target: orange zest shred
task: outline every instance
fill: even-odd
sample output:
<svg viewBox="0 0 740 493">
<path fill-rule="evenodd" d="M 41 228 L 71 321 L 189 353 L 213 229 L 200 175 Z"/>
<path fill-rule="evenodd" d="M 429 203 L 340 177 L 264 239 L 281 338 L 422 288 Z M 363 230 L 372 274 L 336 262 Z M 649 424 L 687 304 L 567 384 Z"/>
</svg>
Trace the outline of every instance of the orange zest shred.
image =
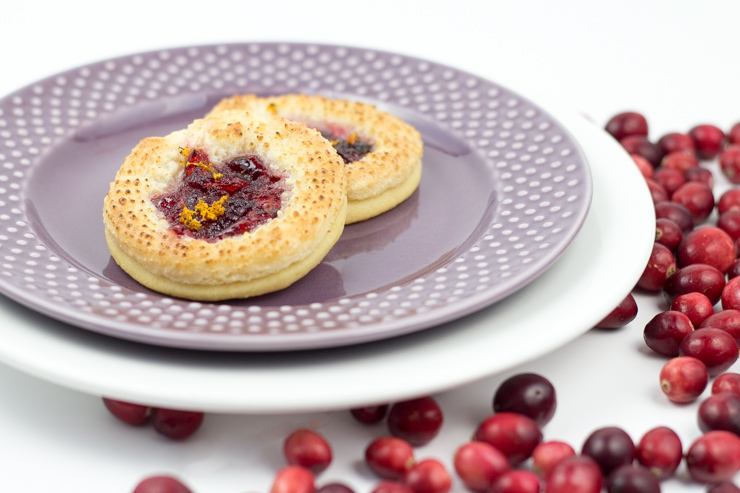
<svg viewBox="0 0 740 493">
<path fill-rule="evenodd" d="M 267 111 L 274 115 L 278 114 L 277 113 L 277 109 L 275 104 L 274 103 L 270 103 L 267 107 Z"/>
<path fill-rule="evenodd" d="M 223 176 L 223 174 L 215 172 L 215 168 L 210 162 L 206 161 L 200 161 L 190 162 L 190 159 L 194 151 L 195 150 L 188 147 L 180 147 L 179 152 L 185 159 L 179 163 L 183 166 L 193 165 L 202 168 L 207 171 L 212 173 L 214 179 L 217 179 Z"/>
<path fill-rule="evenodd" d="M 184 206 L 180 216 L 180 222 L 182 223 L 192 231 L 196 231 L 202 227 L 202 223 L 209 220 L 214 221 L 226 212 L 224 205 L 228 197 L 228 193 L 216 201 L 209 205 L 200 198 L 192 211 L 186 206 Z M 200 219 L 196 218 L 197 213 Z"/>
<path fill-rule="evenodd" d="M 352 145 L 356 142 L 357 138 L 357 134 L 354 132 L 348 136 L 346 140 L 348 144 Z"/>
</svg>

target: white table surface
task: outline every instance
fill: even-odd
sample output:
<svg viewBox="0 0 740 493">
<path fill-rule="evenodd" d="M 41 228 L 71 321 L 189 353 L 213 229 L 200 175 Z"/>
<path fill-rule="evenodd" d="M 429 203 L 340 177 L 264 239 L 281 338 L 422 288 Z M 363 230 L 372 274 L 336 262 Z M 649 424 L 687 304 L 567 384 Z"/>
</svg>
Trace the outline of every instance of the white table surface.
<svg viewBox="0 0 740 493">
<path fill-rule="evenodd" d="M 740 103 L 737 24 L 740 17 L 740 1 L 585 1 L 458 2 L 378 0 L 358 6 L 338 1 L 208 2 L 135 1 L 123 2 L 6 2 L 2 9 L 3 27 L 0 31 L 0 97 L 51 74 L 103 59 L 160 48 L 228 42 L 279 41 L 329 43 L 392 51 L 449 65 L 491 79 L 537 101 L 557 101 L 603 125 L 616 112 L 633 109 L 647 115 L 654 140 L 670 131 L 686 131 L 697 123 L 712 123 L 726 129 L 740 120 Z M 116 422 L 103 408 L 99 397 L 56 386 L 0 364 L 0 491 L 65 492 L 128 492 L 144 476 L 162 471 L 179 475 L 197 492 L 230 493 L 268 491 L 273 473 L 283 465 L 279 443 L 296 426 L 321 428 L 334 447 L 336 460 L 319 481 L 343 480 L 360 492 L 369 491 L 374 480 L 359 464 L 364 447 L 378 431 L 356 425 L 345 411 L 277 416 L 208 414 L 201 430 L 189 441 L 177 444 L 155 436 L 150 428 L 133 429 Z M 662 424 L 674 428 L 687 446 L 699 433 L 696 423 L 697 403 L 679 407 L 668 403 L 658 388 L 657 376 L 664 360 L 649 353 L 642 340 L 642 327 L 664 306 L 661 297 L 638 295 L 638 318 L 619 332 L 591 331 L 547 355 L 500 374 L 437 396 L 447 417 L 440 437 L 418 450 L 417 457 L 438 457 L 450 466 L 453 450 L 468 437 L 489 409 L 494 389 L 508 375 L 529 370 L 550 377 L 558 393 L 558 412 L 545 429 L 545 438 L 566 440 L 577 448 L 596 427 L 620 425 L 636 440 L 648 429 Z M 662 486 L 664 492 L 701 492 L 706 488 L 686 482 L 684 470 Z M 728 186 L 717 174 L 717 191 Z M 464 490 L 457 479 L 454 491 Z"/>
</svg>

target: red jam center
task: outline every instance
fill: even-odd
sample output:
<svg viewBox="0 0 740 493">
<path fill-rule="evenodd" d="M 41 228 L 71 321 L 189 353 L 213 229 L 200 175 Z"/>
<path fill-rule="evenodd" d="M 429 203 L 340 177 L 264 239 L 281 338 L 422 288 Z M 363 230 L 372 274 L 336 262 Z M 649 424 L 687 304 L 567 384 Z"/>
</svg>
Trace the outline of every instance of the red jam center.
<svg viewBox="0 0 740 493">
<path fill-rule="evenodd" d="M 353 162 L 362 158 L 373 149 L 371 144 L 358 138 L 354 133 L 346 137 L 340 136 L 329 131 L 321 131 L 321 135 L 326 139 L 330 141 L 337 152 L 343 159 L 345 163 Z"/>
<path fill-rule="evenodd" d="M 154 204 L 166 217 L 172 230 L 178 234 L 208 240 L 216 240 L 249 232 L 277 216 L 282 204 L 281 197 L 285 189 L 283 177 L 269 169 L 254 156 L 238 157 L 219 167 L 212 166 L 206 153 L 196 150 L 182 149 L 186 160 L 182 163 L 185 168 L 180 184 L 175 188 L 152 198 Z"/>
</svg>

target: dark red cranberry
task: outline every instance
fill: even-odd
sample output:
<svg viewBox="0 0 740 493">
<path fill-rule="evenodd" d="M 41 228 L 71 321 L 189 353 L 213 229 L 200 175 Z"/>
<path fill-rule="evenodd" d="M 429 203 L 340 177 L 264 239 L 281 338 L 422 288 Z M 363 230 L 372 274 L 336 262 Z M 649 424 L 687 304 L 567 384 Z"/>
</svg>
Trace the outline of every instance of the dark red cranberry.
<svg viewBox="0 0 740 493">
<path fill-rule="evenodd" d="M 157 476 L 152 476 L 144 479 L 135 487 L 132 493 L 192 493 L 192 491 L 183 483 L 178 479 L 174 477 L 166 475 L 159 475 Z"/>
<path fill-rule="evenodd" d="M 625 464 L 614 470 L 609 476 L 606 481 L 606 491 L 609 493 L 661 493 L 661 488 L 657 479 L 653 476 L 649 470 L 641 466 L 632 464 Z"/>
<path fill-rule="evenodd" d="M 735 209 L 740 209 L 740 188 L 733 188 L 726 191 L 722 194 L 717 202 L 717 210 L 720 215 L 728 210 Z"/>
<path fill-rule="evenodd" d="M 737 124 L 733 125 L 727 134 L 727 141 L 729 145 L 736 144 L 740 144 L 740 123 L 735 123 Z"/>
<path fill-rule="evenodd" d="M 320 488 L 316 490 L 316 493 L 355 493 L 353 489 L 346 485 L 342 483 L 330 483 L 320 487 Z"/>
<path fill-rule="evenodd" d="M 620 139 L 620 143 L 625 150 L 630 154 L 636 154 L 644 157 L 655 169 L 659 166 L 661 161 L 664 156 L 662 149 L 657 144 L 650 141 L 646 136 L 640 135 L 633 135 Z"/>
<path fill-rule="evenodd" d="M 656 219 L 664 218 L 669 219 L 676 223 L 684 234 L 694 228 L 693 220 L 690 211 L 682 205 L 671 201 L 664 201 L 655 204 Z"/>
<path fill-rule="evenodd" d="M 679 152 L 691 154 L 695 154 L 696 148 L 693 139 L 688 134 L 676 132 L 672 132 L 664 135 L 658 140 L 658 144 L 666 155 L 675 152 Z"/>
<path fill-rule="evenodd" d="M 700 360 L 706 365 L 709 376 L 716 376 L 728 369 L 738 358 L 738 346 L 733 337 L 727 332 L 723 330 L 710 327 L 704 327 L 696 330 L 687 335 L 681 342 L 679 349 L 680 356 L 691 356 Z"/>
<path fill-rule="evenodd" d="M 586 438 L 580 454 L 588 456 L 595 460 L 599 465 L 605 477 L 618 467 L 625 464 L 629 464 L 634 461 L 636 451 L 634 443 L 630 437 L 623 429 L 613 426 L 597 429 Z"/>
<path fill-rule="evenodd" d="M 124 422 L 131 425 L 141 425 L 147 422 L 151 417 L 153 410 L 151 407 L 103 397 L 105 398 L 102 399 L 105 406 L 115 417 Z"/>
<path fill-rule="evenodd" d="M 644 178 L 653 178 L 654 169 L 652 165 L 644 158 L 636 154 L 631 154 L 632 159 L 640 171 Z"/>
<path fill-rule="evenodd" d="M 565 458 L 556 464 L 546 479 L 545 491 L 548 493 L 600 493 L 603 485 L 602 473 L 598 464 L 591 457 L 580 455 Z"/>
<path fill-rule="evenodd" d="M 723 481 L 712 485 L 708 488 L 706 493 L 740 493 L 740 489 L 736 486 L 730 481 Z"/>
<path fill-rule="evenodd" d="M 677 268 L 677 264 L 673 252 L 665 246 L 659 243 L 654 242 L 650 257 L 646 266 L 641 276 L 637 282 L 637 287 L 649 291 L 656 292 L 662 290 L 666 280 L 676 272 Z"/>
<path fill-rule="evenodd" d="M 725 138 L 724 132 L 716 126 L 708 124 L 704 124 L 696 126 L 689 131 L 689 135 L 695 143 L 698 158 L 705 160 L 710 160 L 716 157 L 722 147 L 723 142 Z"/>
<path fill-rule="evenodd" d="M 438 433 L 443 423 L 443 413 L 437 402 L 430 396 L 395 403 L 390 409 L 387 420 L 388 428 L 392 435 L 403 439 L 415 446 L 424 445 L 433 439 Z"/>
<path fill-rule="evenodd" d="M 637 462 L 648 469 L 659 480 L 663 480 L 673 476 L 680 464 L 683 457 L 682 443 L 676 432 L 669 428 L 664 426 L 660 426 L 652 429 L 645 433 L 636 446 L 636 456 Z"/>
<path fill-rule="evenodd" d="M 540 429 L 532 419 L 521 414 L 509 412 L 500 412 L 490 416 L 480 423 L 474 435 L 474 439 L 488 443 L 506 455 L 512 465 L 518 464 L 529 458 L 533 450 L 542 440 L 543 435 Z"/>
<path fill-rule="evenodd" d="M 659 202 L 669 200 L 670 197 L 666 189 L 657 181 L 652 178 L 645 178 L 645 181 L 648 186 L 654 205 Z"/>
<path fill-rule="evenodd" d="M 532 453 L 532 465 L 535 472 L 541 476 L 546 477 L 558 462 L 564 459 L 575 455 L 575 451 L 572 446 L 565 442 L 556 440 L 542 442 L 536 446 Z"/>
<path fill-rule="evenodd" d="M 701 293 L 687 293 L 676 298 L 671 305 L 670 309 L 673 311 L 678 311 L 687 315 L 694 327 L 698 327 L 703 322 L 714 313 L 713 305 L 705 295 Z"/>
<path fill-rule="evenodd" d="M 731 265 L 728 269 L 726 273 L 728 280 L 736 277 L 740 276 L 740 259 L 736 259 Z M 737 240 L 736 241 L 736 250 L 737 248 Z M 739 241 L 740 239 L 740 238 L 738 238 Z"/>
<path fill-rule="evenodd" d="M 740 209 L 731 209 L 719 215 L 716 226 L 726 233 L 732 238 L 733 242 L 740 238 Z"/>
<path fill-rule="evenodd" d="M 730 392 L 721 392 L 712 394 L 702 402 L 698 410 L 698 424 L 700 429 L 704 432 L 712 430 L 726 430 L 740 436 L 740 395 Z"/>
<path fill-rule="evenodd" d="M 413 466 L 407 471 L 402 482 L 418 493 L 446 493 L 451 490 L 452 482 L 452 478 L 444 465 L 439 461 L 435 459 L 424 459 Z"/>
<path fill-rule="evenodd" d="M 714 266 L 703 264 L 693 264 L 679 269 L 671 276 L 666 281 L 663 287 L 664 298 L 669 305 L 680 295 L 692 292 L 699 292 L 704 294 L 714 306 L 722 298 L 723 290 L 725 287 L 725 275 Z"/>
<path fill-rule="evenodd" d="M 661 355 L 672 357 L 678 356 L 680 343 L 686 336 L 694 330 L 692 323 L 688 316 L 681 312 L 669 310 L 655 315 L 646 325 L 643 331 L 643 337 L 646 344 L 649 348 Z"/>
<path fill-rule="evenodd" d="M 681 229 L 676 223 L 669 219 L 663 218 L 658 218 L 656 221 L 656 231 L 655 242 L 663 245 L 673 252 L 677 248 L 681 241 L 683 236 Z"/>
<path fill-rule="evenodd" d="M 540 493 L 541 489 L 540 479 L 537 475 L 530 471 L 522 469 L 516 469 L 507 472 L 496 480 L 488 491 L 488 493 Z"/>
<path fill-rule="evenodd" d="M 714 207 L 714 196 L 711 188 L 706 184 L 694 181 L 688 181 L 675 191 L 670 197 L 671 201 L 678 203 L 687 208 L 691 214 L 694 224 L 699 224 L 705 221 L 711 213 Z"/>
<path fill-rule="evenodd" d="M 712 171 L 706 168 L 700 167 L 696 167 L 690 169 L 685 172 L 684 176 L 688 182 L 695 182 L 703 184 L 707 186 L 710 190 L 713 189 L 715 183 L 714 178 Z"/>
<path fill-rule="evenodd" d="M 389 406 L 387 405 L 378 405 L 376 406 L 368 406 L 360 408 L 355 408 L 350 410 L 352 416 L 358 421 L 365 424 L 373 424 L 381 422 L 386 416 Z"/>
<path fill-rule="evenodd" d="M 675 170 L 685 177 L 686 172 L 699 166 L 699 162 L 695 155 L 682 152 L 673 152 L 664 156 L 661 162 L 661 168 Z"/>
<path fill-rule="evenodd" d="M 487 492 L 495 480 L 503 474 L 510 470 L 510 465 L 506 456 L 497 449 L 486 442 L 474 441 L 465 444 L 458 448 L 454 456 L 454 469 L 467 488 L 473 491 Z"/>
<path fill-rule="evenodd" d="M 595 326 L 596 328 L 605 329 L 617 329 L 623 327 L 628 324 L 636 318 L 638 311 L 638 307 L 631 293 L 629 293 L 610 313 Z"/>
<path fill-rule="evenodd" d="M 740 437 L 730 432 L 722 430 L 716 430 L 707 432 L 694 441 L 687 452 L 685 460 L 688 471 L 693 480 L 702 483 L 708 484 L 731 480 L 740 469 Z"/>
<path fill-rule="evenodd" d="M 385 480 L 387 481 L 382 481 L 375 486 L 371 493 L 415 493 L 413 489 L 408 486 L 404 484 L 399 482 L 391 481 Z"/>
<path fill-rule="evenodd" d="M 736 258 L 735 244 L 732 238 L 722 229 L 712 226 L 705 226 L 696 229 L 686 234 L 678 248 L 675 256 L 679 267 L 684 267 L 693 264 L 702 264 L 711 265 L 721 272 L 725 272 Z"/>
<path fill-rule="evenodd" d="M 623 112 L 613 116 L 606 124 L 605 130 L 612 135 L 615 139 L 619 141 L 628 136 L 635 135 L 648 136 L 648 126 L 647 121 L 644 116 L 637 112 L 630 111 Z"/>
<path fill-rule="evenodd" d="M 679 188 L 686 183 L 683 173 L 673 169 L 661 167 L 654 171 L 652 178 L 663 186 L 669 197 Z"/>
<path fill-rule="evenodd" d="M 740 184 L 740 144 L 735 144 L 727 147 L 719 153 L 719 159 L 720 169 L 730 182 L 734 184 Z"/>
<path fill-rule="evenodd" d="M 270 493 L 315 493 L 315 478 L 312 472 L 307 469 L 300 466 L 292 465 L 283 468 L 278 471 L 274 478 Z"/>
<path fill-rule="evenodd" d="M 733 309 L 740 310 L 740 277 L 734 277 L 727 282 L 721 293 L 721 303 L 724 310 Z"/>
<path fill-rule="evenodd" d="M 735 338 L 736 342 L 740 345 L 740 310 L 732 309 L 724 309 L 709 316 L 700 326 L 701 328 L 712 327 L 726 331 Z"/>
<path fill-rule="evenodd" d="M 156 431 L 165 436 L 174 440 L 183 440 L 191 436 L 201 425 L 205 415 L 201 412 L 188 411 L 159 408 L 154 411 L 152 418 L 152 424 Z"/>
<path fill-rule="evenodd" d="M 365 450 L 365 460 L 367 465 L 374 473 L 383 478 L 388 479 L 398 480 L 402 479 L 407 470 L 411 468 L 415 463 L 415 459 L 413 447 L 406 441 L 400 438 L 394 437 L 381 437 L 372 441 Z"/>
<path fill-rule="evenodd" d="M 493 409 L 494 413 L 503 412 L 514 412 L 530 417 L 540 428 L 548 423 L 554 415 L 557 405 L 555 388 L 549 380 L 540 375 L 532 373 L 522 373 L 510 377 L 500 384 L 493 397 Z"/>
<path fill-rule="evenodd" d="M 298 465 L 308 469 L 315 474 L 322 472 L 329 466 L 332 460 L 332 450 L 329 444 L 323 436 L 316 432 L 308 429 L 299 429 L 290 434 L 283 443 L 283 453 L 288 463 L 292 465 Z"/>
<path fill-rule="evenodd" d="M 712 394 L 724 392 L 734 393 L 740 396 L 740 374 L 731 372 L 725 372 L 717 377 L 714 382 L 711 389 Z"/>
<path fill-rule="evenodd" d="M 687 403 L 696 400 L 704 391 L 708 383 L 709 375 L 705 364 L 700 360 L 696 358 L 687 356 L 681 356 L 672 359 L 665 363 L 660 372 L 659 378 L 661 389 L 671 402 L 680 403 Z"/>
</svg>

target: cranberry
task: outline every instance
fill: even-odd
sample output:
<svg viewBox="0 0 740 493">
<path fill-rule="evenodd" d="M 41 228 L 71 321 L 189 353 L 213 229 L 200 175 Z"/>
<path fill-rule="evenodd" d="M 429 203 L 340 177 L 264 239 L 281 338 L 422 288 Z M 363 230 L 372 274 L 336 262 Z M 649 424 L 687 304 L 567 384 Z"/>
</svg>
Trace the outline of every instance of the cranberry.
<svg viewBox="0 0 740 493">
<path fill-rule="evenodd" d="M 708 488 L 706 493 L 740 493 L 740 489 L 736 486 L 730 481 L 723 481 L 713 485 Z"/>
<path fill-rule="evenodd" d="M 691 214 L 694 224 L 699 224 L 706 220 L 712 212 L 715 204 L 712 189 L 707 185 L 703 183 L 695 181 L 688 181 L 676 190 L 670 197 L 671 201 L 681 204 L 688 209 Z"/>
<path fill-rule="evenodd" d="M 712 327 L 724 330 L 734 337 L 740 347 L 740 310 L 732 309 L 726 309 L 710 315 L 699 327 Z"/>
<path fill-rule="evenodd" d="M 638 463 L 647 468 L 657 479 L 662 480 L 671 477 L 675 472 L 680 464 L 683 457 L 682 443 L 678 435 L 671 429 L 665 426 L 661 426 L 652 429 L 645 433 L 636 446 L 636 458 Z"/>
<path fill-rule="evenodd" d="M 576 455 L 574 456 L 565 458 L 556 464 L 546 479 L 546 485 L 545 490 L 548 493 L 600 493 L 603 485 L 602 473 L 598 463 L 588 456 Z"/>
<path fill-rule="evenodd" d="M 390 409 L 387 422 L 389 430 L 393 435 L 406 440 L 414 446 L 424 445 L 433 439 L 438 433 L 443 423 L 443 413 L 436 401 L 429 396 L 396 403 Z"/>
<path fill-rule="evenodd" d="M 355 493 L 352 489 L 346 485 L 341 483 L 330 483 L 325 485 L 324 485 L 317 490 L 316 489 L 316 493 Z"/>
<path fill-rule="evenodd" d="M 548 423 L 554 415 L 557 406 L 556 393 L 554 388 L 550 381 L 540 375 L 532 373 L 521 373 L 513 376 L 505 380 L 496 391 L 493 398 L 493 409 L 494 413 L 503 412 L 514 412 L 530 417 L 540 428 Z"/>
<path fill-rule="evenodd" d="M 693 139 L 688 134 L 676 132 L 672 132 L 662 136 L 657 142 L 665 154 L 669 154 L 675 152 L 680 152 L 694 155 L 696 148 Z"/>
<path fill-rule="evenodd" d="M 648 186 L 652 199 L 654 204 L 659 202 L 668 200 L 670 197 L 666 189 L 657 181 L 651 178 L 645 178 L 645 181 Z"/>
<path fill-rule="evenodd" d="M 663 288 L 665 281 L 677 271 L 677 264 L 674 254 L 665 246 L 655 241 L 648 262 L 641 276 L 636 283 L 638 287 L 647 291 L 659 291 Z"/>
<path fill-rule="evenodd" d="M 520 469 L 516 469 L 507 472 L 496 480 L 488 491 L 488 493 L 539 493 L 541 488 L 539 477 L 531 471 Z"/>
<path fill-rule="evenodd" d="M 283 468 L 278 471 L 274 478 L 270 493 L 314 493 L 315 489 L 315 478 L 312 472 L 307 469 L 300 466 L 292 465 Z"/>
<path fill-rule="evenodd" d="M 359 408 L 354 408 L 350 410 L 351 415 L 358 421 L 365 424 L 373 424 L 381 422 L 386 416 L 389 406 L 387 405 L 378 405 L 376 406 L 370 406 Z"/>
<path fill-rule="evenodd" d="M 648 125 L 644 116 L 636 112 L 629 111 L 614 115 L 607 123 L 605 127 L 606 131 L 619 141 L 628 136 L 635 135 L 648 136 Z"/>
<path fill-rule="evenodd" d="M 159 408 L 154 411 L 152 418 L 152 424 L 156 431 L 169 438 L 176 440 L 183 440 L 191 436 L 201 425 L 205 415 L 201 412 L 188 411 Z"/>
<path fill-rule="evenodd" d="M 721 272 L 725 272 L 736 258 L 736 253 L 734 241 L 726 232 L 719 228 L 711 226 L 705 226 L 694 230 L 685 235 L 676 252 L 676 259 L 680 268 L 693 264 L 702 264 L 711 265 Z"/>
<path fill-rule="evenodd" d="M 595 326 L 596 328 L 605 329 L 618 329 L 628 324 L 636 318 L 638 311 L 638 307 L 631 293 L 629 293 L 610 313 Z"/>
<path fill-rule="evenodd" d="M 722 430 L 714 430 L 706 433 L 694 441 L 687 452 L 685 460 L 689 474 L 696 481 L 702 483 L 713 483 L 730 480 L 740 469 L 740 438 L 733 433 Z"/>
<path fill-rule="evenodd" d="M 669 197 L 679 188 L 686 183 L 683 173 L 673 169 L 661 167 L 655 170 L 652 178 L 663 186 Z"/>
<path fill-rule="evenodd" d="M 395 437 L 381 437 L 372 441 L 365 450 L 365 459 L 366 463 L 371 470 L 379 476 L 387 479 L 400 480 L 409 468 L 414 465 L 415 460 L 413 447 L 405 440 Z"/>
<path fill-rule="evenodd" d="M 659 376 L 661 389 L 668 399 L 676 403 L 687 403 L 696 400 L 704 391 L 708 383 L 708 372 L 705 364 L 700 360 L 696 358 L 687 356 L 681 356 L 672 359 L 665 363 L 660 372 Z"/>
<path fill-rule="evenodd" d="M 714 306 L 721 299 L 725 285 L 725 275 L 715 267 L 705 264 L 692 264 L 685 267 L 680 268 L 671 276 L 666 281 L 663 287 L 663 293 L 666 300 L 669 305 L 680 295 L 692 292 L 700 292 L 707 296 L 707 297 Z"/>
<path fill-rule="evenodd" d="M 724 132 L 714 125 L 706 124 L 696 126 L 689 131 L 689 135 L 693 140 L 695 144 L 697 152 L 697 156 L 701 159 L 710 160 L 716 157 L 720 150 L 725 137 Z"/>
<path fill-rule="evenodd" d="M 659 243 L 665 246 L 670 250 L 673 251 L 677 248 L 681 241 L 683 236 L 681 229 L 674 221 L 664 218 L 658 218 L 656 221 L 656 231 L 655 242 Z"/>
<path fill-rule="evenodd" d="M 680 204 L 670 201 L 662 201 L 655 204 L 656 219 L 664 218 L 669 219 L 676 223 L 684 234 L 694 228 L 694 224 L 691 214 L 687 208 Z"/>
<path fill-rule="evenodd" d="M 661 489 L 660 485 L 657 479 L 653 476 L 649 470 L 638 465 L 628 464 L 619 467 L 611 473 L 606 482 L 606 491 L 609 493 L 660 493 Z"/>
<path fill-rule="evenodd" d="M 727 140 L 729 144 L 740 144 L 740 123 L 736 123 L 736 124 L 732 126 L 727 135 Z"/>
<path fill-rule="evenodd" d="M 635 154 L 631 154 L 632 159 L 637 166 L 644 178 L 652 178 L 654 173 L 654 168 L 646 159 L 639 155 Z"/>
<path fill-rule="evenodd" d="M 699 166 L 699 162 L 695 155 L 684 152 L 671 152 L 663 157 L 661 164 L 661 168 L 675 170 L 685 177 L 686 172 Z"/>
<path fill-rule="evenodd" d="M 643 331 L 643 337 L 646 344 L 649 348 L 661 355 L 672 357 L 678 356 L 680 343 L 686 336 L 694 330 L 692 323 L 688 316 L 681 312 L 670 310 L 656 314 L 646 325 Z"/>
<path fill-rule="evenodd" d="M 726 331 L 710 327 L 705 327 L 694 331 L 687 335 L 681 342 L 679 349 L 680 356 L 691 356 L 700 360 L 706 365 L 709 376 L 714 376 L 718 375 L 730 367 L 738 358 L 738 346 L 733 337 Z"/>
<path fill-rule="evenodd" d="M 714 186 L 714 177 L 712 171 L 706 168 L 700 167 L 696 167 L 687 170 L 684 175 L 688 183 L 689 182 L 696 182 L 701 183 L 707 186 L 711 190 Z"/>
<path fill-rule="evenodd" d="M 643 157 L 655 168 L 659 166 L 664 154 L 660 146 L 650 141 L 646 136 L 640 135 L 631 135 L 620 139 L 620 143 L 625 150 L 630 154 L 636 154 Z"/>
<path fill-rule="evenodd" d="M 723 231 L 734 241 L 740 238 L 740 210 L 736 209 L 732 209 L 720 214 L 717 220 L 717 227 Z"/>
<path fill-rule="evenodd" d="M 500 412 L 490 416 L 480 423 L 474 435 L 474 439 L 488 443 L 496 448 L 506 455 L 512 465 L 518 464 L 530 457 L 533 450 L 542 440 L 542 432 L 535 422 L 530 418 L 521 414 L 509 412 Z"/>
<path fill-rule="evenodd" d="M 413 466 L 407 471 L 402 482 L 408 486 L 417 493 L 446 493 L 450 491 L 452 484 L 451 476 L 444 465 L 436 459 L 424 459 Z"/>
<path fill-rule="evenodd" d="M 740 188 L 733 188 L 726 191 L 722 194 L 717 202 L 717 210 L 720 215 L 728 210 L 735 209 L 740 209 Z"/>
<path fill-rule="evenodd" d="M 712 394 L 702 402 L 698 410 L 698 424 L 700 429 L 705 432 L 712 430 L 726 430 L 740 436 L 740 395 L 730 392 L 721 392 Z"/>
<path fill-rule="evenodd" d="M 728 269 L 726 273 L 728 280 L 736 277 L 740 276 L 740 259 L 736 259 L 731 265 Z M 738 246 L 736 240 L 736 250 Z"/>
<path fill-rule="evenodd" d="M 731 309 L 735 309 L 740 310 L 740 277 L 734 277 L 727 282 L 721 293 L 721 303 L 724 310 Z"/>
<path fill-rule="evenodd" d="M 714 313 L 713 305 L 705 295 L 701 293 L 688 293 L 679 296 L 673 301 L 670 307 L 672 311 L 678 311 L 687 315 L 694 327 L 698 327 L 703 322 Z"/>
<path fill-rule="evenodd" d="M 406 485 L 398 482 L 390 481 L 382 481 L 375 486 L 371 493 L 415 493 L 413 489 Z"/>
<path fill-rule="evenodd" d="M 532 452 L 532 463 L 534 471 L 544 477 L 546 477 L 557 463 L 567 457 L 575 456 L 575 452 L 572 446 L 562 441 L 553 440 L 538 444 Z"/>
<path fill-rule="evenodd" d="M 727 147 L 719 153 L 719 159 L 720 169 L 730 182 L 734 184 L 740 184 L 740 145 L 736 144 Z"/>
<path fill-rule="evenodd" d="M 332 450 L 329 444 L 324 437 L 314 431 L 306 429 L 299 429 L 290 434 L 283 443 L 283 453 L 288 463 L 292 465 L 298 465 L 308 469 L 316 475 L 326 469 L 330 464 L 332 460 Z"/>
<path fill-rule="evenodd" d="M 153 411 L 152 407 L 112 399 L 103 397 L 105 398 L 102 399 L 105 406 L 115 417 L 124 422 L 131 425 L 141 425 L 147 422 L 151 416 Z"/>
<path fill-rule="evenodd" d="M 611 426 L 598 429 L 588 436 L 583 445 L 581 454 L 593 458 L 599 465 L 605 477 L 608 476 L 613 470 L 622 465 L 634 462 L 636 450 L 634 443 L 630 437 L 625 431 L 617 427 Z"/>
<path fill-rule="evenodd" d="M 144 479 L 136 486 L 132 493 L 193 493 L 188 487 L 175 477 L 164 475 L 160 475 L 158 476 L 152 476 Z"/>
<path fill-rule="evenodd" d="M 458 448 L 454 456 L 454 469 L 467 488 L 473 491 L 487 491 L 498 477 L 510 470 L 510 465 L 506 456 L 490 444 L 480 441 L 474 441 L 465 444 Z"/>
<path fill-rule="evenodd" d="M 736 394 L 740 396 L 740 374 L 731 372 L 727 372 L 718 376 L 713 383 L 711 390 L 712 394 L 723 392 L 727 392 Z"/>
</svg>

